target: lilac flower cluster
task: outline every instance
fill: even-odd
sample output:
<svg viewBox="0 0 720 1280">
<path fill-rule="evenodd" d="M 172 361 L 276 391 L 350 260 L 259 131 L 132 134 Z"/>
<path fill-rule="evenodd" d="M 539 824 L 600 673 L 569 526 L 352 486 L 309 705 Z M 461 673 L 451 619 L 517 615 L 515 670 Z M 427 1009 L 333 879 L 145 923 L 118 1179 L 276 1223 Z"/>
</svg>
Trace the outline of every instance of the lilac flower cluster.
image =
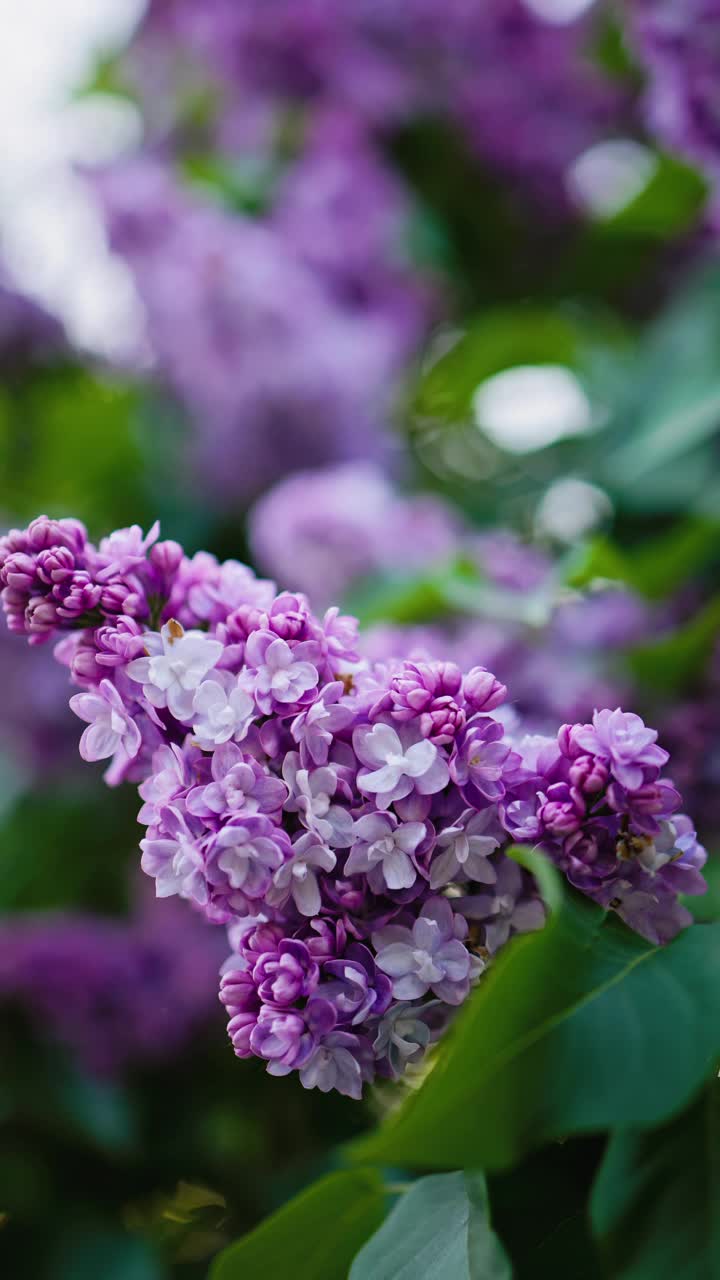
<svg viewBox="0 0 720 1280">
<path fill-rule="evenodd" d="M 282 481 L 263 495 L 251 510 L 248 523 L 254 558 L 282 583 L 292 583 L 308 595 L 316 607 L 344 597 L 356 581 L 378 573 L 398 571 L 407 576 L 432 564 L 449 562 L 461 546 L 461 524 L 457 515 L 441 500 L 430 495 L 399 495 L 381 468 L 365 461 L 303 471 Z"/>
<path fill-rule="evenodd" d="M 229 213 L 181 185 L 159 161 L 136 159 L 96 180 L 112 247 L 130 266 L 145 312 L 148 342 L 159 380 L 184 408 L 192 424 L 189 442 L 193 471 L 219 499 L 249 498 L 280 475 L 320 462 L 383 456 L 387 452 L 384 424 L 400 372 L 424 331 L 428 309 L 425 291 L 397 253 L 405 212 L 402 191 L 355 135 L 325 129 L 279 187 L 274 215 L 262 219 Z"/>
<path fill-rule="evenodd" d="M 665 940 L 687 920 L 676 893 L 701 890 L 703 856 L 687 819 L 675 816 L 680 796 L 660 772 L 668 757 L 636 715 L 599 712 L 591 725 L 564 726 L 556 740 L 529 739 L 505 724 L 506 687 L 483 666 L 464 673 L 449 661 L 372 663 L 358 659 L 356 622 L 332 609 L 318 619 L 302 595 L 280 592 L 237 562 L 184 554 L 181 548 L 135 529 L 118 531 L 95 548 L 79 524 L 41 519 L 0 543 L 0 579 L 11 624 L 32 641 L 65 630 L 56 651 L 81 689 L 70 704 L 86 725 L 79 749 L 86 760 L 111 759 L 107 781 L 140 781 L 143 870 L 154 879 L 158 897 L 183 897 L 212 922 L 228 925 L 233 949 L 220 984 L 235 1052 L 263 1059 L 273 1075 L 298 1071 L 303 1085 L 359 1097 L 364 1083 L 418 1061 L 498 951 L 513 934 L 541 926 L 544 912 L 530 876 L 506 854 L 512 841 L 529 840 L 544 847 L 572 882 L 654 940 Z M 65 607 L 79 594 L 83 609 Z"/>
<path fill-rule="evenodd" d="M 116 1076 L 135 1066 L 165 1061 L 184 1048 L 202 1025 L 212 1020 L 217 972 L 224 951 L 215 931 L 181 909 L 144 901 L 142 894 L 130 920 L 87 915 L 16 916 L 0 923 L 0 1003 L 23 1008 L 42 1035 L 64 1045 L 84 1069 L 98 1076 Z"/>
<path fill-rule="evenodd" d="M 653 942 L 665 943 L 692 919 L 678 899 L 678 895 L 703 893 L 705 884 L 701 871 L 707 857 L 699 844 L 690 818 L 678 812 L 683 801 L 672 782 L 661 775 L 669 754 L 657 744 L 657 735 L 635 714 L 605 709 L 595 713 L 591 724 L 564 725 L 555 740 L 531 738 L 524 743 L 523 763 L 534 776 L 504 807 L 503 822 L 516 839 L 542 845 L 574 886 L 604 906 L 616 910 L 622 919 Z"/>
<path fill-rule="evenodd" d="M 595 25 L 592 13 L 576 21 L 547 22 L 522 0 L 455 0 L 439 5 L 436 0 L 405 0 L 401 3 L 379 3 L 375 0 L 278 0 L 270 7 L 261 0 L 209 0 L 200 8 L 190 0 L 153 0 L 131 56 L 145 69 L 168 64 L 168 51 L 181 49 L 224 85 L 224 136 L 233 142 L 269 134 L 279 115 L 293 107 L 309 114 L 341 111 L 381 135 L 417 117 L 441 117 L 457 125 L 484 161 L 557 205 L 563 203 L 563 174 L 569 163 L 618 121 L 623 97 L 593 63 L 588 53 Z"/>
</svg>

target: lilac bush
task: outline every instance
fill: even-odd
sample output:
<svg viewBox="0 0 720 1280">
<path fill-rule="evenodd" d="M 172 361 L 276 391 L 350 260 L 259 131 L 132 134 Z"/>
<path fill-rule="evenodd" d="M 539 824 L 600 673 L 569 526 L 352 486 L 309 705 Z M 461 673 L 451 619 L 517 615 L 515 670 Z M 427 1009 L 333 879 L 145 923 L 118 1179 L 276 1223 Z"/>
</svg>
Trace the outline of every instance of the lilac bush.
<svg viewBox="0 0 720 1280">
<path fill-rule="evenodd" d="M 179 49 L 205 77 L 222 83 L 221 136 L 229 150 L 261 146 L 288 110 L 301 109 L 307 114 L 340 111 L 380 136 L 418 117 L 450 118 L 489 167 L 518 181 L 550 203 L 563 204 L 562 176 L 568 164 L 616 123 L 624 106 L 623 94 L 594 66 L 589 52 L 595 28 L 593 14 L 565 23 L 546 22 L 521 0 L 452 0 L 440 7 L 432 0 L 408 0 L 380 3 L 376 0 L 281 0 L 269 6 L 261 0 L 210 0 L 200 8 L 190 0 L 153 0 L 130 55 L 141 87 L 153 67 L 167 66 L 170 85 Z"/>
<path fill-rule="evenodd" d="M 389 451 L 385 421 L 401 371 L 426 328 L 428 293 L 403 262 L 399 249 L 406 204 L 399 184 L 379 166 L 368 147 L 346 130 L 338 139 L 319 137 L 279 190 L 273 217 L 260 218 L 228 212 L 181 184 L 158 158 L 137 158 L 96 179 L 112 247 L 131 269 L 145 313 L 148 344 L 158 379 L 186 409 L 194 427 L 188 446 L 195 471 L 214 494 L 224 499 L 253 496 L 279 475 L 326 461 L 382 457 Z"/>
<path fill-rule="evenodd" d="M 652 731 L 633 713 L 605 710 L 547 736 L 528 734 L 519 717 L 507 714 L 506 686 L 482 665 L 465 672 L 448 660 L 372 662 L 358 655 L 356 621 L 333 608 L 318 618 L 303 595 L 280 592 L 235 560 L 221 564 L 207 553 L 188 558 L 177 544 L 158 541 L 159 530 L 122 529 L 94 546 L 78 521 L 41 518 L 0 541 L 0 582 L 10 627 L 34 644 L 56 640 L 55 652 L 80 690 L 70 704 L 84 722 L 81 755 L 109 761 L 105 779 L 140 783 L 143 867 L 161 897 L 183 897 L 210 922 L 228 926 L 232 949 L 219 988 L 236 1054 L 261 1058 L 272 1075 L 298 1071 L 303 1085 L 360 1097 L 364 1084 L 418 1060 L 510 937 L 543 924 L 544 911 L 531 877 L 507 853 L 515 841 L 541 847 L 575 886 L 654 942 L 664 942 L 690 921 L 678 895 L 702 892 L 704 855 L 665 768 L 668 758 Z"/>
<path fill-rule="evenodd" d="M 197 1030 L 212 1020 L 215 977 L 223 952 L 220 938 L 199 919 L 181 909 L 158 904 L 140 893 L 129 921 L 80 913 L 16 916 L 0 921 L 0 1002 L 24 1009 L 43 1036 L 63 1044 L 86 1071 L 102 1077 L 115 1077 L 138 1065 L 166 1061 L 189 1044 Z"/>
</svg>

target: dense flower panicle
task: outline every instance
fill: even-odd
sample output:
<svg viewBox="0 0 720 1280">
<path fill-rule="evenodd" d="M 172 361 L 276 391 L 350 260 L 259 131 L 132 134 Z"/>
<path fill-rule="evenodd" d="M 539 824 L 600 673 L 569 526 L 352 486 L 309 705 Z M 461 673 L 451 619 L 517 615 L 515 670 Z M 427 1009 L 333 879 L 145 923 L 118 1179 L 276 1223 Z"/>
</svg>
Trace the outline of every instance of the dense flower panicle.
<svg viewBox="0 0 720 1280">
<path fill-rule="evenodd" d="M 654 941 L 666 941 L 689 918 L 677 895 L 702 891 L 704 856 L 674 785 L 662 774 L 668 756 L 638 716 L 618 710 L 598 710 L 590 722 L 563 726 L 554 737 L 527 735 L 502 682 L 483 665 L 465 672 L 454 661 L 393 659 L 376 665 L 358 656 L 356 622 L 331 608 L 321 620 L 301 594 L 276 591 L 235 561 L 220 566 L 211 556 L 186 557 L 181 549 L 135 529 L 118 532 L 95 548 L 80 525 L 42 519 L 0 545 L 0 578 L 26 601 L 22 612 L 14 595 L 4 601 L 9 618 L 33 640 L 37 635 L 26 613 L 35 601 L 55 608 L 57 574 L 84 572 L 92 585 L 126 584 L 138 607 L 109 621 L 103 611 L 53 614 L 53 631 L 66 633 L 55 649 L 79 688 L 70 706 L 86 724 L 80 743 L 85 760 L 110 759 L 107 781 L 139 781 L 142 865 L 161 897 L 183 897 L 211 922 L 228 925 L 232 951 L 220 984 L 235 1052 L 263 1059 L 272 1075 L 298 1071 L 303 1085 L 360 1097 L 364 1083 L 418 1061 L 508 938 L 542 924 L 545 912 L 531 878 L 506 852 L 519 839 L 542 847 L 572 883 Z"/>
</svg>

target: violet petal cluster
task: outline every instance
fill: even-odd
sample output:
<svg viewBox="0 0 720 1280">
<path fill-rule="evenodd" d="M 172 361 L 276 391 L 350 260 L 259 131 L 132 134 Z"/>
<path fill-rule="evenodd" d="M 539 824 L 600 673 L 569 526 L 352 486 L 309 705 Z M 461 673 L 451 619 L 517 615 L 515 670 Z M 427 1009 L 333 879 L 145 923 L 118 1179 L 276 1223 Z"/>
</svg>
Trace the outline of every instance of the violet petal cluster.
<svg viewBox="0 0 720 1280">
<path fill-rule="evenodd" d="M 664 942 L 688 920 L 677 895 L 703 891 L 703 853 L 664 769 L 668 756 L 639 717 L 619 710 L 597 712 L 591 723 L 563 726 L 554 738 L 527 737 L 504 704 L 509 690 L 484 666 L 464 672 L 452 661 L 367 661 L 357 655 L 357 623 L 331 607 L 320 619 L 301 594 L 280 592 L 239 563 L 184 552 L 136 529 L 119 531 L 94 548 L 80 525 L 43 518 L 0 542 L 0 576 L 11 626 L 36 640 L 35 614 L 52 610 L 49 634 L 65 632 L 55 649 L 79 689 L 70 705 L 85 725 L 80 748 L 85 760 L 110 759 L 106 780 L 139 782 L 142 862 L 160 897 L 182 897 L 213 923 L 228 926 L 233 951 L 224 968 L 220 992 L 236 1054 L 262 1058 L 271 1074 L 298 1072 L 303 1085 L 360 1097 L 364 1084 L 418 1062 L 511 936 L 542 926 L 545 913 L 532 879 L 506 852 L 518 840 L 542 846 L 573 884 L 655 941 Z M 55 588 L 77 573 L 101 593 L 92 609 L 79 614 L 60 608 Z M 102 602 L 107 584 L 132 596 L 132 607 L 114 616 Z"/>
</svg>

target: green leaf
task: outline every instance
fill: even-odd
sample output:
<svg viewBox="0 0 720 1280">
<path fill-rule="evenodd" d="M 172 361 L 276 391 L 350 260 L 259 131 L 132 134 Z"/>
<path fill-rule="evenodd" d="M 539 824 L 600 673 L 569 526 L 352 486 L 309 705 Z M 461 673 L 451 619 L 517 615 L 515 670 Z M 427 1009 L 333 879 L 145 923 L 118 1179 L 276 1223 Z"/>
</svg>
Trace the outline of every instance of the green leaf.
<svg viewBox="0 0 720 1280">
<path fill-rule="evenodd" d="M 560 313 L 547 308 L 529 307 L 510 307 L 490 310 L 476 321 L 471 329 L 443 356 L 431 367 L 420 387 L 415 407 L 419 415 L 456 421 L 469 414 L 474 393 L 483 380 L 500 371 L 515 365 L 551 363 L 574 365 L 578 355 L 578 334 L 572 322 Z"/>
<path fill-rule="evenodd" d="M 566 579 L 569 585 L 580 589 L 599 578 L 622 582 L 651 599 L 661 599 L 670 595 L 685 583 L 689 577 L 702 571 L 708 563 L 717 559 L 720 542 L 720 522 L 699 517 L 680 523 L 667 534 L 648 540 L 626 552 L 605 537 L 598 537 L 581 549 L 580 554 L 571 561 Z"/>
<path fill-rule="evenodd" d="M 487 1187 L 482 1173 L 455 1173 L 427 1177 L 415 1183 L 399 1202 L 380 1229 L 361 1250 L 351 1267 L 349 1280 L 451 1280 L 511 1280 L 511 1267 L 500 1242 L 490 1227 Z"/>
<path fill-rule="evenodd" d="M 613 1280 L 712 1280 L 720 1274 L 720 1083 L 714 1081 L 691 1108 L 665 1127 L 653 1133 L 619 1132 L 611 1139 L 593 1191 L 591 1206 L 593 1227 L 604 1248 Z"/>
<path fill-rule="evenodd" d="M 624 207 L 609 217 L 601 219 L 602 230 L 607 234 L 638 236 L 665 239 L 689 229 L 695 222 L 707 195 L 707 185 L 697 171 L 689 167 L 677 158 L 666 153 L 658 153 L 656 166 L 645 187 Z"/>
<path fill-rule="evenodd" d="M 655 948 L 578 894 L 560 893 L 559 879 L 547 869 L 553 883 L 550 919 L 542 931 L 516 939 L 503 951 L 438 1050 L 436 1062 L 422 1086 L 404 1102 L 378 1133 L 355 1144 L 357 1159 L 433 1168 L 482 1167 L 487 1170 L 510 1167 L 526 1152 L 549 1140 L 631 1124 L 642 1127 L 658 1124 L 682 1107 L 703 1079 L 720 1048 L 720 925 L 694 926 L 665 948 Z"/>
<path fill-rule="evenodd" d="M 708 479 L 707 468 L 687 472 L 687 485 L 677 466 L 715 435 L 720 425 L 720 268 L 717 264 L 704 267 L 647 332 L 611 427 L 602 439 L 602 455 L 598 457 L 601 481 L 627 506 L 643 508 L 654 501 L 654 488 L 659 478 L 663 490 L 667 481 L 682 511 L 691 499 L 700 510 Z"/>
<path fill-rule="evenodd" d="M 691 621 L 655 643 L 637 647 L 630 653 L 628 658 L 631 669 L 637 680 L 660 690 L 666 694 L 678 693 L 702 677 L 720 632 L 720 595 L 711 600 Z"/>
<path fill-rule="evenodd" d="M 290 1275 L 295 1280 L 346 1280 L 350 1263 L 360 1247 L 379 1225 L 383 1217 L 384 1199 L 382 1180 L 376 1170 L 330 1173 L 268 1218 L 257 1228 L 225 1250 L 215 1261 L 209 1273 L 209 1280 L 245 1280 L 256 1276 L 266 1280 L 286 1280 Z"/>
<path fill-rule="evenodd" d="M 408 625 L 430 621 L 462 610 L 459 601 L 462 592 L 477 591 L 480 585 L 477 569 L 462 558 L 454 563 L 435 567 L 422 573 L 409 576 L 394 575 L 369 578 L 357 584 L 349 596 L 346 606 L 360 621 L 363 626 L 384 622 Z"/>
<path fill-rule="evenodd" d="M 79 517 L 100 531 L 146 518 L 142 457 L 135 434 L 136 391 L 121 383 L 92 377 L 84 371 L 66 368 L 44 372 L 43 376 L 24 382 L 5 409 L 10 419 L 0 434 L 0 487 L 15 518 L 32 517 L 39 511 Z"/>
</svg>

